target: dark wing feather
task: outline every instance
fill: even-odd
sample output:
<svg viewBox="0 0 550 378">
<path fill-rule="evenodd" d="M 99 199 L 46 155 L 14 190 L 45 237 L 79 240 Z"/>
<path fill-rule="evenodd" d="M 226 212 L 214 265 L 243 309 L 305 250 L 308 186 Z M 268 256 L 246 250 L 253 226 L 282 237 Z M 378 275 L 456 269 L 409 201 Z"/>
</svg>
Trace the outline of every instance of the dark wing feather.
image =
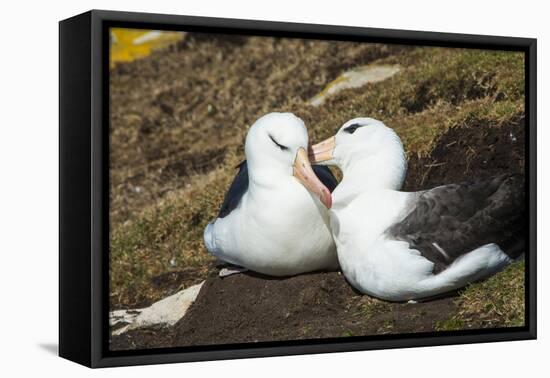
<svg viewBox="0 0 550 378">
<path fill-rule="evenodd" d="M 517 257 L 524 249 L 526 227 L 524 177 L 520 175 L 502 175 L 491 178 L 482 179 L 438 187 L 424 192 L 419 192 L 417 197 L 411 201 L 411 211 L 403 220 L 390 228 L 387 232 L 391 237 L 408 242 L 412 248 L 417 249 L 426 258 L 434 263 L 434 274 L 442 271 L 461 255 L 485 244 L 495 243 L 511 257 Z"/>
<path fill-rule="evenodd" d="M 235 177 L 226 194 L 223 202 L 218 214 L 218 218 L 223 218 L 231 213 L 236 208 L 237 208 L 243 196 L 248 189 L 249 184 L 248 169 L 246 159 L 237 166 L 239 170 Z M 313 168 L 315 174 L 326 187 L 332 192 L 338 183 L 336 179 L 328 167 L 314 165 Z"/>
<path fill-rule="evenodd" d="M 219 211 L 218 218 L 223 218 L 232 212 L 239 204 L 243 196 L 248 189 L 249 183 L 248 171 L 246 159 L 237 166 L 239 170 L 234 179 L 230 187 L 225 196 L 221 207 Z"/>
<path fill-rule="evenodd" d="M 328 167 L 324 166 L 317 165 L 313 165 L 312 167 L 314 172 L 319 179 L 329 190 L 331 194 L 338 184 L 337 180 Z"/>
</svg>

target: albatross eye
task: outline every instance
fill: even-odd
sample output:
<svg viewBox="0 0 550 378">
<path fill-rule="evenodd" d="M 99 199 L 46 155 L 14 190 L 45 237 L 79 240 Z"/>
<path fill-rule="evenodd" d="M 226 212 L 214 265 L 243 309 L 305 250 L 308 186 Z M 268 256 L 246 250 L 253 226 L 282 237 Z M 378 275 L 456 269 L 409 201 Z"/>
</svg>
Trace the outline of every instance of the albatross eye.
<svg viewBox="0 0 550 378">
<path fill-rule="evenodd" d="M 287 147 L 283 145 L 282 145 L 276 141 L 273 137 L 274 136 L 269 135 L 270 139 L 272 140 L 274 144 L 282 150 L 284 151 L 288 150 L 288 147 Z"/>
<path fill-rule="evenodd" d="M 360 123 L 356 123 L 351 125 L 350 125 L 343 129 L 345 130 L 342 130 L 350 134 L 352 134 L 360 127 L 365 125 L 358 124 Z"/>
</svg>

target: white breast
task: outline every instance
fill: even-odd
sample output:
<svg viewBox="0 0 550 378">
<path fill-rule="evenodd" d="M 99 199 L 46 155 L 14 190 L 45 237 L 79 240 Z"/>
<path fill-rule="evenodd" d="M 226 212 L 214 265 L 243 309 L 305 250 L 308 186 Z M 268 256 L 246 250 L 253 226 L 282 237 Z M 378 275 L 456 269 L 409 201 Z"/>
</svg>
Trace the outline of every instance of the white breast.
<svg viewBox="0 0 550 378">
<path fill-rule="evenodd" d="M 279 276 L 292 275 L 315 270 L 334 269 L 338 266 L 335 247 L 329 225 L 329 215 L 325 207 L 300 184 L 293 177 L 269 189 L 265 188 L 244 195 L 238 208 L 224 218 L 217 220 L 205 230 L 205 241 L 209 250 L 223 260 L 265 274 Z"/>
<path fill-rule="evenodd" d="M 356 288 L 374 295 L 373 290 L 380 286 L 385 286 L 384 281 L 390 280 L 395 281 L 398 268 L 395 259 L 401 259 L 409 256 L 395 256 L 396 245 L 389 245 L 384 233 L 397 219 L 404 217 L 403 213 L 409 194 L 390 190 L 368 191 L 356 196 L 349 202 L 343 200 L 344 195 L 335 192 L 333 208 L 330 213 L 331 217 L 331 226 L 337 247 L 339 262 L 346 277 Z M 408 243 L 398 242 L 404 244 L 398 249 L 408 248 Z"/>
</svg>

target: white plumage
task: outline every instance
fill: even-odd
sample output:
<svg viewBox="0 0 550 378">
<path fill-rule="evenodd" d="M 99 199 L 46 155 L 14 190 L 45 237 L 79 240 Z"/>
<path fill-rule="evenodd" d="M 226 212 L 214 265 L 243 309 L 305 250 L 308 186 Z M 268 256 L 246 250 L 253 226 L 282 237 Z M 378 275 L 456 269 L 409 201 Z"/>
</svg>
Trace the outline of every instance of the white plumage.
<svg viewBox="0 0 550 378">
<path fill-rule="evenodd" d="M 217 218 L 206 227 L 204 235 L 205 244 L 210 253 L 227 262 L 269 275 L 283 276 L 324 269 L 336 269 L 338 265 L 334 243 L 329 227 L 329 217 L 327 208 L 330 204 L 330 193 L 315 175 L 307 159 L 308 135 L 302 120 L 290 113 L 271 113 L 257 120 L 247 134 L 245 149 L 248 178 L 247 187 L 242 190 L 234 206 L 227 215 Z M 232 198 L 226 198 L 230 203 Z"/>
<path fill-rule="evenodd" d="M 345 123 L 335 136 L 314 146 L 310 158 L 313 163 L 337 165 L 343 171 L 343 179 L 333 193 L 333 205 L 330 211 L 331 227 L 338 251 L 338 258 L 343 272 L 350 283 L 360 291 L 383 299 L 395 301 L 410 300 L 429 297 L 459 288 L 469 283 L 493 274 L 512 260 L 496 244 L 489 243 L 464 251 L 462 255 L 450 262 L 443 271 L 434 274 L 434 263 L 424 256 L 419 250 L 412 248 L 409 242 L 400 240 L 387 231 L 404 220 L 413 210 L 421 194 L 400 192 L 406 172 L 406 157 L 400 140 L 396 133 L 381 122 L 370 118 L 358 118 Z M 448 253 L 438 243 L 432 243 L 435 254 L 440 253 L 443 260 Z"/>
</svg>

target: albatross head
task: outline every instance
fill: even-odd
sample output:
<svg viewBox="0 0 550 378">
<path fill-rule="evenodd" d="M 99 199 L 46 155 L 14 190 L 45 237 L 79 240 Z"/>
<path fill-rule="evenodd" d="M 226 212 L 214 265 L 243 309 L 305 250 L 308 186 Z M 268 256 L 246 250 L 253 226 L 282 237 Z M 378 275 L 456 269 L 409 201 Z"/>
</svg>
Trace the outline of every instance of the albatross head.
<svg viewBox="0 0 550 378">
<path fill-rule="evenodd" d="M 307 153 L 308 143 L 308 134 L 303 121 L 291 113 L 269 113 L 256 121 L 248 131 L 245 144 L 245 152 L 249 169 L 250 180 L 264 186 L 275 184 L 286 177 L 290 178 L 295 177 L 305 188 L 318 197 L 327 208 L 331 208 L 332 200 L 331 193 L 315 174 L 309 162 Z"/>
<path fill-rule="evenodd" d="M 399 136 L 382 122 L 372 118 L 355 118 L 345 123 L 335 135 L 311 147 L 309 154 L 310 161 L 315 164 L 330 165 L 336 165 L 342 170 L 344 177 L 349 176 L 360 178 L 367 184 L 371 185 L 375 184 L 388 188 L 399 189 L 403 182 L 406 171 L 406 156 Z"/>
</svg>

